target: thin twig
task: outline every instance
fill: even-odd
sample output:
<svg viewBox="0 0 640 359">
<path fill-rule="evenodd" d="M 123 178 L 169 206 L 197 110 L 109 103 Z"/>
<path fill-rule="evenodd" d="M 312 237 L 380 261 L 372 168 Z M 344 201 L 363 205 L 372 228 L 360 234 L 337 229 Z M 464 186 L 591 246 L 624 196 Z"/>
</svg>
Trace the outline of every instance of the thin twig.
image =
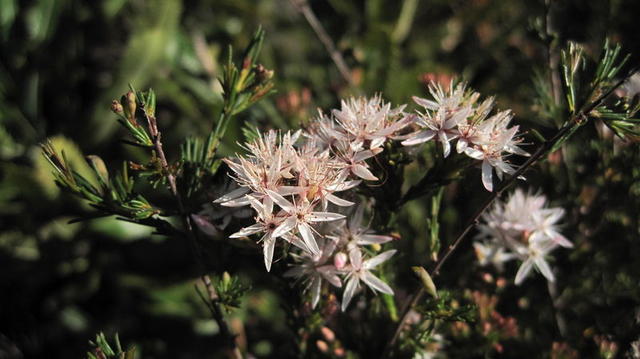
<svg viewBox="0 0 640 359">
<path fill-rule="evenodd" d="M 545 141 L 513 175 L 500 184 L 499 189 L 491 193 L 471 218 L 463 230 L 448 248 L 444 255 L 437 262 L 431 273 L 432 278 L 438 276 L 440 270 L 443 265 L 478 221 L 483 212 L 519 177 L 545 154 L 554 147 L 566 135 L 577 126 L 585 122 L 593 110 L 600 106 L 606 98 L 610 95 L 633 74 L 639 69 L 636 67 L 604 93 L 583 109 L 570 117 L 569 121 L 549 140 Z M 386 346 L 384 351 L 382 357 L 387 357 L 390 353 L 400 335 L 403 326 L 411 310 L 418 302 L 424 293 L 424 288 L 422 285 L 419 290 L 412 295 L 409 300 L 409 304 L 405 307 L 397 326 L 391 339 Z"/>
<path fill-rule="evenodd" d="M 301 13 L 305 18 L 316 34 L 319 39 L 322 43 L 344 79 L 350 86 L 354 85 L 350 70 L 341 54 L 337 49 L 334 43 L 327 33 L 322 25 L 308 4 L 308 0 L 289 0 L 299 13 Z"/>
<path fill-rule="evenodd" d="M 153 140 L 155 149 L 160 160 L 160 163 L 169 183 L 170 190 L 175 197 L 179 208 L 180 213 L 184 221 L 188 235 L 193 245 L 197 263 L 204 273 L 204 265 L 202 259 L 202 255 L 198 245 L 198 236 L 193 227 L 192 220 L 185 210 L 181 196 L 177 189 L 176 179 L 175 175 L 170 168 L 164 152 L 161 140 L 161 134 L 158 129 L 157 125 L 157 121 L 155 117 L 146 115 L 149 130 Z M 235 341 L 235 338 L 228 325 L 224 317 L 222 309 L 219 302 L 219 298 L 208 274 L 201 274 L 201 280 L 207 290 L 209 301 L 208 305 L 212 313 L 213 318 L 217 323 L 220 329 L 220 333 L 225 340 L 230 351 L 228 353 L 230 358 L 242 358 L 241 353 Z"/>
</svg>

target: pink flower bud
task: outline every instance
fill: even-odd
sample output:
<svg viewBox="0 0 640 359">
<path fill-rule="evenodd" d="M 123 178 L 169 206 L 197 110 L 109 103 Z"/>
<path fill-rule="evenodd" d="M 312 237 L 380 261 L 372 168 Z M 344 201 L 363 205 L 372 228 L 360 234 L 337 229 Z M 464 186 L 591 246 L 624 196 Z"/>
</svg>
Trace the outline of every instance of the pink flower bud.
<svg viewBox="0 0 640 359">
<path fill-rule="evenodd" d="M 327 353 L 329 349 L 329 347 L 327 343 L 321 340 L 317 340 L 316 343 L 317 348 L 322 352 L 325 353 Z"/>
<path fill-rule="evenodd" d="M 335 335 L 333 331 L 327 327 L 322 327 L 321 330 L 322 334 L 327 341 L 329 342 L 333 342 L 335 339 Z"/>
<path fill-rule="evenodd" d="M 338 252 L 334 257 L 334 266 L 338 269 L 343 269 L 346 264 L 348 260 L 348 256 L 344 253 L 342 252 Z"/>
</svg>

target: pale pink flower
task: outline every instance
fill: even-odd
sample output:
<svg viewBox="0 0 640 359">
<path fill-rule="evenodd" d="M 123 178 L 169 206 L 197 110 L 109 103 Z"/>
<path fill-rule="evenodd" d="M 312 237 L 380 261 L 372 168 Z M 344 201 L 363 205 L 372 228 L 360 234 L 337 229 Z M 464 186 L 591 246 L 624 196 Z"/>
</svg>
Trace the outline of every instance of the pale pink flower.
<svg viewBox="0 0 640 359">
<path fill-rule="evenodd" d="M 267 195 L 286 213 L 285 218 L 279 226 L 273 231 L 273 236 L 278 237 L 290 232 L 295 228 L 301 236 L 305 244 L 312 254 L 318 254 L 320 250 L 314 237 L 312 225 L 314 223 L 330 221 L 334 221 L 346 217 L 342 214 L 327 212 L 318 212 L 314 211 L 315 203 L 309 201 L 304 198 L 294 204 L 279 194 L 273 191 L 267 190 Z"/>
<path fill-rule="evenodd" d="M 474 246 L 482 265 L 490 263 L 501 265 L 502 262 L 515 258 L 522 260 L 523 262 L 516 276 L 515 284 L 520 284 L 534 267 L 544 275 L 550 281 L 554 281 L 554 275 L 545 259 L 549 253 L 559 246 L 570 248 L 574 245 L 559 232 L 558 224 L 565 212 L 562 208 L 547 208 L 545 196 L 525 193 L 518 188 L 504 203 L 496 202 L 493 207 L 482 216 L 482 223 L 478 226 L 479 232 L 477 238 L 489 240 L 485 242 L 476 242 Z"/>
<path fill-rule="evenodd" d="M 327 264 L 336 247 L 334 241 L 326 241 L 321 238 L 317 241 L 322 249 L 318 254 L 312 254 L 308 252 L 304 252 L 300 255 L 292 254 L 292 256 L 298 263 L 295 265 L 284 274 L 285 277 L 301 278 L 307 282 L 307 286 L 305 290 L 311 292 L 312 300 L 312 308 L 316 307 L 319 302 L 323 280 L 338 288 L 342 287 L 342 283 L 338 275 L 338 270 L 332 264 Z"/>
<path fill-rule="evenodd" d="M 345 311 L 356 292 L 359 290 L 361 281 L 375 292 L 379 292 L 393 295 L 394 293 L 390 286 L 371 273 L 372 269 L 386 261 L 394 255 L 397 250 L 392 250 L 386 251 L 372 258 L 363 261 L 361 252 L 359 248 L 353 248 L 349 253 L 350 265 L 345 268 L 347 283 L 344 290 L 342 303 L 341 307 L 342 311 Z"/>
</svg>

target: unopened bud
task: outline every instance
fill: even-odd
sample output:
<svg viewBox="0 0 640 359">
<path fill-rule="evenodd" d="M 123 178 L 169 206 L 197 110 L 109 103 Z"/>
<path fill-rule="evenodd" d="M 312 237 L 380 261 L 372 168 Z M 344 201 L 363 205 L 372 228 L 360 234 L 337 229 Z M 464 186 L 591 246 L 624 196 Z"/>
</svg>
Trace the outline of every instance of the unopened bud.
<svg viewBox="0 0 640 359">
<path fill-rule="evenodd" d="M 378 243 L 374 243 L 371 245 L 371 249 L 376 252 L 380 251 L 381 249 L 381 245 Z"/>
<path fill-rule="evenodd" d="M 345 353 L 345 352 L 344 348 L 339 347 L 334 349 L 334 355 L 336 355 L 338 357 L 344 357 Z"/>
<path fill-rule="evenodd" d="M 137 105 L 136 104 L 136 96 L 134 92 L 133 91 L 129 91 L 122 97 L 124 97 L 122 102 L 125 104 L 124 110 L 126 115 L 128 119 L 134 119 Z"/>
<path fill-rule="evenodd" d="M 327 327 L 322 327 L 321 330 L 323 337 L 329 342 L 333 342 L 335 339 L 335 335 L 333 331 Z"/>
<path fill-rule="evenodd" d="M 321 352 L 326 353 L 329 351 L 329 347 L 327 343 L 326 342 L 321 340 L 317 340 L 316 343 L 317 348 L 321 351 Z"/>
<path fill-rule="evenodd" d="M 271 79 L 274 75 L 274 71 L 266 69 L 263 65 L 259 64 L 258 64 L 255 69 L 256 77 L 261 83 Z"/>
<path fill-rule="evenodd" d="M 124 110 L 122 104 L 117 100 L 113 100 L 111 106 L 111 110 L 115 113 L 119 115 L 123 114 Z"/>
<path fill-rule="evenodd" d="M 348 259 L 347 255 L 343 252 L 338 252 L 334 257 L 334 266 L 338 269 L 343 269 L 346 264 Z"/>
</svg>

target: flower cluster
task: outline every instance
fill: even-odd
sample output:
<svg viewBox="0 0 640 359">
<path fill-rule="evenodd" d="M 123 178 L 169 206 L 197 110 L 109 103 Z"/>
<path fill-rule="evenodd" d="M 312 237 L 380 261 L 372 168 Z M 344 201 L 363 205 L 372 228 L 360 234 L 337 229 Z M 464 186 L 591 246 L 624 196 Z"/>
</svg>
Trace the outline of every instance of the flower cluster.
<svg viewBox="0 0 640 359">
<path fill-rule="evenodd" d="M 355 198 L 354 193 L 340 194 L 357 186 L 364 180 L 377 180 L 366 161 L 383 151 L 383 144 L 411 122 L 401 109 L 392 109 L 378 96 L 371 99 L 355 98 L 342 102 L 342 107 L 328 116 L 321 113 L 305 132 L 279 134 L 272 130 L 245 146 L 247 155 L 225 160 L 232 172 L 232 177 L 240 187 L 214 201 L 226 207 L 249 206 L 255 211 L 255 223 L 231 235 L 232 239 L 261 233 L 260 242 L 263 248 L 265 267 L 270 270 L 277 241 L 291 243 L 289 254 L 297 263 L 285 275 L 304 279 L 311 293 L 314 306 L 318 303 L 323 281 L 340 288 L 346 280 L 342 309 L 346 308 L 362 282 L 375 291 L 393 294 L 393 290 L 370 271 L 391 257 L 396 251 L 390 250 L 374 256 L 372 250 L 364 250 L 362 246 L 389 242 L 391 237 L 375 235 L 361 226 L 363 207 L 359 206 L 347 223 L 344 208 L 356 204 L 350 200 Z"/>
<path fill-rule="evenodd" d="M 429 87 L 433 100 L 421 98 L 413 96 L 413 100 L 425 110 L 418 113 L 414 118 L 414 125 L 418 130 L 404 137 L 403 145 L 408 146 L 420 144 L 435 139 L 442 145 L 444 157 L 448 157 L 451 151 L 451 141 L 457 140 L 456 151 L 464 154 L 474 159 L 482 161 L 482 183 L 488 191 L 493 191 L 493 170 L 501 180 L 504 173 L 511 174 L 515 172 L 514 168 L 506 159 L 511 153 L 528 157 L 528 153 L 518 147 L 522 140 L 517 136 L 518 126 L 508 127 L 513 116 L 510 110 L 502 111 L 488 117 L 495 103 L 492 98 L 479 102 L 480 95 L 476 92 L 467 90 L 464 82 L 454 86 L 452 81 L 448 91 L 444 90 L 441 85 L 431 83 Z"/>
<path fill-rule="evenodd" d="M 496 203 L 491 209 L 482 216 L 483 223 L 478 226 L 479 233 L 474 246 L 481 265 L 493 264 L 500 269 L 504 262 L 517 258 L 523 261 L 516 275 L 515 283 L 520 285 L 534 266 L 550 281 L 554 281 L 553 273 L 545 258 L 549 253 L 559 246 L 569 248 L 573 247 L 572 243 L 559 232 L 558 223 L 564 214 L 563 208 L 550 208 L 546 206 L 546 198 L 541 195 L 528 194 L 518 189 L 507 199 L 506 203 Z"/>
</svg>

